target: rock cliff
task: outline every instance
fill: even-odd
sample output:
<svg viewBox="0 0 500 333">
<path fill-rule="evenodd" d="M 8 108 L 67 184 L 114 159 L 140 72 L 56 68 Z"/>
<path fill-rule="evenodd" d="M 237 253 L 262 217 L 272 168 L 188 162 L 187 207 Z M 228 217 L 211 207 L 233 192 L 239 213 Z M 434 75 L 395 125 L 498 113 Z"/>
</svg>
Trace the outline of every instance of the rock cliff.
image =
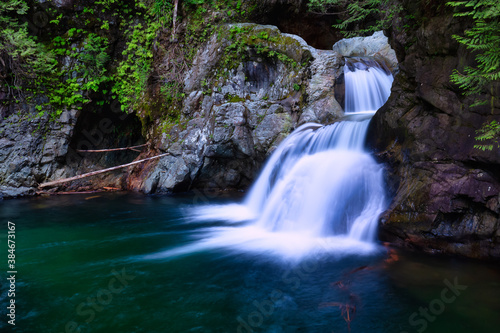
<svg viewBox="0 0 500 333">
<path fill-rule="evenodd" d="M 452 38 L 452 34 L 459 34 L 468 23 L 453 17 L 452 9 L 442 6 L 426 7 L 425 2 L 414 2 L 404 1 L 405 10 L 414 14 L 411 20 L 407 17 L 395 21 L 389 33 L 392 47 L 396 50 L 401 70 L 395 79 L 390 99 L 377 113 L 371 125 L 371 134 L 369 139 L 382 162 L 388 166 L 388 177 L 393 196 L 392 203 L 381 219 L 381 239 L 430 252 L 454 253 L 474 257 L 500 257 L 500 195 L 500 155 L 497 149 L 492 152 L 485 152 L 474 148 L 476 131 L 483 123 L 500 117 L 499 84 L 495 85 L 486 98 L 491 101 L 490 105 L 472 108 L 473 98 L 466 98 L 458 88 L 450 83 L 449 77 L 453 70 L 472 63 L 473 59 L 469 53 Z"/>
<path fill-rule="evenodd" d="M 267 156 L 296 126 L 309 121 L 329 123 L 343 115 L 342 109 L 335 99 L 334 83 L 342 72 L 342 58 L 338 53 L 313 49 L 299 36 L 282 33 L 274 26 L 251 24 L 232 24 L 221 27 L 219 34 L 213 36 L 199 51 L 190 70 L 185 77 L 184 86 L 185 98 L 179 123 L 160 134 L 154 142 L 155 150 L 171 155 L 153 162 L 147 167 L 132 173 L 129 188 L 147 193 L 163 193 L 194 188 L 247 188 L 257 174 Z"/>
</svg>

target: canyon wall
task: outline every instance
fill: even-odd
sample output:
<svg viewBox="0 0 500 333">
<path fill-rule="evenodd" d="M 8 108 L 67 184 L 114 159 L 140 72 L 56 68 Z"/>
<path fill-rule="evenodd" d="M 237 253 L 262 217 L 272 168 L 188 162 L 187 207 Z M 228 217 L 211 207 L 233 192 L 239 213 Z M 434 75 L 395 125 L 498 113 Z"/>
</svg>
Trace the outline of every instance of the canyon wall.
<svg viewBox="0 0 500 333">
<path fill-rule="evenodd" d="M 500 155 L 497 147 L 492 151 L 484 151 L 475 148 L 477 131 L 483 123 L 500 118 L 500 84 L 495 84 L 482 97 L 488 101 L 488 105 L 470 108 L 477 96 L 465 97 L 458 87 L 450 83 L 450 76 L 455 68 L 461 70 L 474 62 L 473 56 L 453 39 L 452 35 L 461 33 L 471 22 L 453 17 L 452 9 L 439 2 L 431 6 L 424 2 L 403 1 L 405 11 L 413 16 L 403 16 L 393 21 L 393 27 L 387 32 L 398 57 L 400 70 L 394 81 L 391 97 L 373 119 L 369 139 L 381 162 L 387 165 L 388 182 L 393 196 L 391 205 L 381 218 L 381 239 L 430 252 L 454 253 L 474 257 L 498 257 L 500 253 L 500 195 Z"/>
</svg>

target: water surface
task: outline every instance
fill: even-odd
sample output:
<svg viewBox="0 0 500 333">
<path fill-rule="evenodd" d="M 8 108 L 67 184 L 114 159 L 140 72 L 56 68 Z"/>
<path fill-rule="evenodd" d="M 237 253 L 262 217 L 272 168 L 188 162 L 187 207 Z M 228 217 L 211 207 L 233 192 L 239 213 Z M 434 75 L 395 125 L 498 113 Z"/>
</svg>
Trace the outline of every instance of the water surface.
<svg viewBox="0 0 500 333">
<path fill-rule="evenodd" d="M 214 228 L 242 228 L 241 224 L 216 221 L 202 223 L 188 222 L 185 213 L 202 202 L 218 203 L 235 202 L 235 198 L 223 199 L 208 199 L 206 194 L 195 193 L 180 196 L 152 197 L 130 194 L 75 195 L 15 200 L 0 202 L 0 216 L 4 230 L 1 234 L 2 257 L 6 258 L 6 221 L 16 222 L 17 285 L 16 296 L 17 312 L 15 332 L 123 332 L 350 332 L 470 332 L 497 332 L 500 322 L 500 271 L 497 265 L 459 259 L 416 255 L 390 249 L 379 244 L 368 254 L 360 255 L 317 250 L 306 257 L 291 259 L 265 249 L 250 251 L 244 246 L 220 244 L 203 245 Z M 447 303 L 454 295 L 444 290 L 448 288 L 446 281 L 467 287 Z M 1 305 L 4 310 L 7 303 L 7 284 L 1 283 Z M 1 332 L 11 332 L 3 310 L 0 325 Z M 419 312 L 429 308 L 427 315 Z"/>
</svg>

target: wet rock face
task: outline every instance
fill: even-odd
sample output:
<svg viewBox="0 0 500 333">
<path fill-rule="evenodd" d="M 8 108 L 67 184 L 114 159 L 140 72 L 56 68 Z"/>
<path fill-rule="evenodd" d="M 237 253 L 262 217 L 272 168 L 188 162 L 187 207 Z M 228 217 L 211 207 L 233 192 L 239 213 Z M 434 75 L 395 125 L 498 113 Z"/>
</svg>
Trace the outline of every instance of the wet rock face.
<svg viewBox="0 0 500 333">
<path fill-rule="evenodd" d="M 148 145 L 139 158 L 145 158 L 167 152 L 169 156 L 144 163 L 125 172 L 119 171 L 61 185 L 60 189 L 72 190 L 93 189 L 108 186 L 140 191 L 147 193 L 166 193 L 196 188 L 219 189 L 246 189 L 256 177 L 266 158 L 293 129 L 306 122 L 329 124 L 338 120 L 344 112 L 336 97 L 342 95 L 344 87 L 340 85 L 344 62 L 343 56 L 332 50 L 318 50 L 311 47 L 300 37 L 280 32 L 275 26 L 251 24 L 224 25 L 198 52 L 190 69 L 184 75 L 184 97 L 180 119 L 174 124 L 165 125 L 160 118 L 150 128 L 146 129 Z M 142 137 L 120 140 L 99 127 L 104 118 L 120 117 L 111 123 L 120 125 L 121 131 L 137 133 L 127 115 L 95 113 L 85 109 L 81 114 L 63 113 L 60 121 L 55 124 L 32 122 L 10 118 L 2 123 L 4 129 L 0 143 L 0 152 L 4 167 L 0 171 L 5 176 L 0 181 L 0 185 L 28 189 L 22 193 L 32 193 L 39 183 L 72 176 L 130 162 L 135 156 L 108 153 L 95 157 L 75 155 L 75 149 L 100 149 L 143 144 Z M 33 126 L 50 130 L 43 135 L 33 136 Z M 21 130 L 21 138 L 17 139 L 16 124 L 19 120 L 26 127 Z M 19 191 L 10 191 L 1 187 L 0 191 L 16 196 Z M 33 153 L 21 147 L 33 147 Z"/>
<path fill-rule="evenodd" d="M 248 40 L 250 45 L 246 47 L 245 53 L 228 62 L 227 46 L 235 41 L 223 33 L 214 36 L 198 54 L 191 69 L 185 79 L 185 93 L 187 97 L 183 104 L 181 124 L 174 127 L 159 138 L 153 138 L 159 151 L 169 152 L 171 156 L 160 161 L 147 172 L 131 179 L 132 187 L 147 193 L 179 191 L 187 187 L 210 188 L 247 188 L 255 178 L 265 159 L 294 128 L 305 122 L 332 123 L 344 113 L 334 96 L 334 83 L 342 71 L 342 57 L 332 51 L 319 51 L 309 46 L 300 37 L 282 33 L 276 27 L 251 24 L 226 25 L 226 31 L 241 31 L 235 40 Z M 173 175 L 161 175 L 162 171 Z M 257 45 L 251 45 L 254 40 L 258 41 Z M 260 51 L 264 47 L 268 53 Z"/>
<path fill-rule="evenodd" d="M 15 113 L 2 120 L 0 124 L 0 197 L 7 198 L 34 194 L 38 181 L 45 179 L 57 179 L 66 176 L 64 161 L 72 135 L 78 112 L 74 110 L 64 111 L 56 122 L 50 120 L 48 116 L 37 117 L 36 112 L 32 111 Z"/>
<path fill-rule="evenodd" d="M 150 138 L 155 144 L 159 152 L 168 152 L 171 156 L 152 163 L 142 172 L 133 173 L 129 179 L 130 188 L 148 193 L 177 191 L 189 188 L 246 189 L 256 177 L 265 159 L 292 130 L 307 122 L 330 124 L 342 117 L 344 112 L 336 98 L 343 95 L 342 77 L 344 65 L 344 56 L 335 50 L 318 50 L 311 47 L 300 37 L 282 33 L 275 26 L 250 24 L 234 24 L 222 27 L 222 31 L 211 39 L 198 53 L 191 68 L 184 81 L 186 98 L 183 104 L 181 122 L 162 134 Z M 349 48 L 352 43 L 361 48 L 370 49 L 381 58 L 388 57 L 391 51 L 383 34 L 379 33 L 371 37 L 351 40 L 344 43 Z M 231 46 L 241 42 L 245 40 L 244 52 L 234 56 Z M 383 58 L 393 68 L 398 67 L 392 58 Z"/>
<path fill-rule="evenodd" d="M 369 139 L 381 160 L 386 163 L 388 178 L 393 197 L 390 207 L 382 216 L 381 239 L 430 252 L 453 253 L 477 258 L 500 257 L 500 205 L 500 155 L 498 151 L 484 152 L 474 148 L 476 131 L 484 122 L 500 118 L 500 106 L 497 98 L 491 106 L 470 108 L 474 98 L 464 98 L 458 88 L 450 84 L 449 77 L 453 69 L 472 63 L 473 57 L 453 40 L 452 35 L 460 33 L 465 23 L 456 21 L 451 12 L 443 12 L 421 23 L 419 27 L 411 31 L 402 29 L 405 21 L 397 22 L 391 34 L 391 43 L 397 51 L 401 69 L 395 79 L 391 96 L 388 101 L 375 116 L 371 124 Z"/>
<path fill-rule="evenodd" d="M 336 97 L 344 95 L 344 86 L 336 84 L 341 76 L 343 77 L 343 68 L 341 65 L 343 58 L 337 52 L 317 50 L 315 57 L 310 67 L 311 77 L 306 92 L 307 92 L 309 104 L 303 111 L 299 121 L 300 125 L 307 122 L 315 122 L 324 124 L 333 122 L 334 120 L 343 115 L 343 110 Z"/>
</svg>

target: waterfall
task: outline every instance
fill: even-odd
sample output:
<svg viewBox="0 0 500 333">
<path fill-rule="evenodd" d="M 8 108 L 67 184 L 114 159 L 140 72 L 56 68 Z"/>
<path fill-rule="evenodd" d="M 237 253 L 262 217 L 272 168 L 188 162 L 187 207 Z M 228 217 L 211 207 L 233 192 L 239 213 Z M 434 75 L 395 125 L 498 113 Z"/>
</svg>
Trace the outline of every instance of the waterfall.
<svg viewBox="0 0 500 333">
<path fill-rule="evenodd" d="M 255 250 L 270 250 L 289 255 L 301 255 L 317 248 L 320 241 L 322 248 L 348 248 L 357 251 L 364 245 L 375 243 L 378 217 L 385 209 L 387 203 L 383 179 L 383 169 L 363 147 L 369 122 L 376 111 L 388 98 L 393 76 L 380 65 L 369 59 L 351 58 L 346 61 L 345 71 L 346 93 L 346 119 L 328 126 L 309 123 L 299 127 L 283 141 L 271 156 L 242 204 L 200 207 L 191 217 L 195 220 L 222 220 L 247 223 L 243 226 L 219 229 L 211 241 L 240 248 L 246 246 Z"/>
<path fill-rule="evenodd" d="M 369 119 L 358 121 L 347 121 L 320 128 L 315 128 L 307 124 L 300 127 L 282 144 L 267 164 L 245 201 L 245 205 L 258 216 L 255 223 L 266 230 L 274 232 L 297 232 L 320 237 L 337 235 L 343 235 L 359 240 L 370 241 L 374 239 L 377 216 L 384 210 L 384 194 L 382 169 L 362 148 Z"/>
<path fill-rule="evenodd" d="M 348 113 L 369 111 L 367 112 L 374 112 L 382 106 L 388 99 L 393 81 L 393 77 L 389 69 L 379 62 L 372 58 L 367 58 L 354 57 L 352 58 L 346 58 L 346 63 L 344 67 L 345 87 L 345 112 Z"/>
</svg>

